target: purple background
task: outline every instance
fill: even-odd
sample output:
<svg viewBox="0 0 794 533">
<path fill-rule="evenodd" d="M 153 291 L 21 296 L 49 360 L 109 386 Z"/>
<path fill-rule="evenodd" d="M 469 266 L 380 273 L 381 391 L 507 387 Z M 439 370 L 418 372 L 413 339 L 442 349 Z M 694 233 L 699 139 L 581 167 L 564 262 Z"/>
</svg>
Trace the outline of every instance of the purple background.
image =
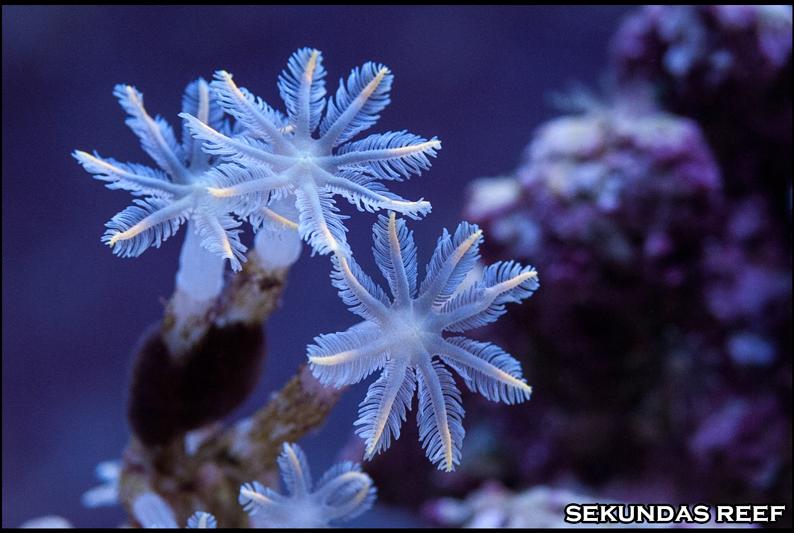
<svg viewBox="0 0 794 533">
<path fill-rule="evenodd" d="M 120 509 L 83 510 L 79 502 L 80 493 L 94 485 L 93 468 L 98 461 L 118 457 L 129 436 L 123 409 L 130 351 L 142 330 L 161 316 L 163 298 L 170 296 L 182 235 L 132 261 L 116 258 L 99 241 L 104 222 L 131 201 L 126 192 L 105 190 L 70 158 L 72 149 L 95 150 L 118 159 L 148 163 L 111 93 L 114 83 L 132 83 L 144 92 L 148 110 L 175 120 L 185 83 L 223 67 L 233 73 L 237 81 L 279 108 L 275 79 L 291 53 L 301 46 L 323 50 L 330 91 L 335 91 L 338 79 L 366 60 L 383 61 L 395 74 L 392 102 L 373 131 L 405 129 L 424 136 L 438 135 L 445 145 L 431 171 L 393 189 L 408 198 L 425 197 L 433 202 L 433 213 L 415 229 L 422 262 L 426 261 L 440 229 L 458 222 L 464 184 L 477 177 L 509 172 L 515 167 L 534 127 L 555 114 L 546 97 L 578 80 L 595 86 L 606 63 L 607 43 L 625 8 L 557 7 L 280 7 L 3 7 L 3 527 L 14 526 L 37 515 L 61 514 L 80 526 L 111 526 L 122 522 Z M 314 335 L 349 327 L 356 318 L 345 310 L 328 281 L 328 261 L 305 252 L 291 273 L 283 307 L 269 320 L 270 346 L 265 379 L 240 412 L 251 413 L 304 361 L 304 348 Z M 350 435 L 356 407 L 365 385 L 349 390 L 320 433 L 302 440 L 317 475 L 330 465 Z M 375 216 L 364 213 L 351 220 L 351 243 L 364 267 L 371 266 L 369 227 Z"/>
</svg>

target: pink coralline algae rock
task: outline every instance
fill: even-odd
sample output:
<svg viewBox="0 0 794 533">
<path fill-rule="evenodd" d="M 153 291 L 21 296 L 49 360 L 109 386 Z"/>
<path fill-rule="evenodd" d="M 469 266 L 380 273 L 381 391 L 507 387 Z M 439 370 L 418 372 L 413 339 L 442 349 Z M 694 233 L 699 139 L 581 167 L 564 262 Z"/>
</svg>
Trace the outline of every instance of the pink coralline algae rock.
<svg viewBox="0 0 794 533">
<path fill-rule="evenodd" d="M 580 114 L 554 119 L 538 129 L 515 175 L 474 181 L 464 213 L 492 236 L 482 255 L 487 261 L 503 257 L 531 258 L 546 280 L 532 307 L 524 308 L 500 325 L 492 335 L 515 352 L 532 354 L 524 364 L 541 394 L 522 412 L 498 413 L 486 406 L 472 416 L 488 420 L 471 429 L 505 437 L 485 448 L 479 462 L 515 484 L 548 483 L 566 474 L 591 485 L 626 483 L 632 476 L 665 481 L 670 496 L 739 500 L 750 495 L 770 501 L 790 496 L 790 435 L 784 431 L 791 394 L 791 335 L 787 328 L 791 317 L 791 259 L 784 227 L 764 193 L 738 195 L 723 186 L 721 170 L 696 122 L 623 99 L 617 104 L 590 107 Z M 459 487 L 480 476 L 472 467 Z M 769 433 L 754 429 L 753 420 L 762 420 Z"/>
<path fill-rule="evenodd" d="M 650 6 L 641 8 L 626 18 L 612 41 L 613 70 L 620 85 L 648 85 L 667 108 L 700 121 L 725 170 L 726 183 L 732 191 L 745 192 L 758 188 L 759 181 L 774 195 L 782 197 L 789 193 L 791 180 L 792 7 L 788 5 L 712 5 L 708 6 Z M 780 201 L 779 208 L 788 208 Z"/>
</svg>

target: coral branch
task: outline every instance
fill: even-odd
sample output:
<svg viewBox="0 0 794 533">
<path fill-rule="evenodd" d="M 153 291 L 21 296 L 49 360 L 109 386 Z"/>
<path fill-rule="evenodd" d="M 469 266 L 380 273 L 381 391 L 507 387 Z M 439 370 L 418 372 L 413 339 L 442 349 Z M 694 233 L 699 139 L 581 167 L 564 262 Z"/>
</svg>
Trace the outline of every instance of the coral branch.
<svg viewBox="0 0 794 533">
<path fill-rule="evenodd" d="M 137 495 L 152 489 L 166 499 L 175 512 L 178 522 L 184 521 L 197 510 L 210 512 L 226 527 L 248 526 L 248 519 L 237 502 L 237 495 L 242 482 L 253 479 L 272 482 L 277 457 L 284 442 L 295 441 L 321 425 L 336 403 L 342 391 L 324 387 L 314 379 L 305 364 L 270 401 L 249 419 L 224 431 L 216 431 L 192 455 L 183 440 L 174 440 L 169 445 L 149 447 L 134 438 L 125 453 L 120 485 L 120 500 L 129 511 Z"/>
<path fill-rule="evenodd" d="M 286 270 L 265 270 L 253 252 L 243 271 L 229 280 L 227 287 L 217 298 L 209 302 L 193 302 L 188 295 L 178 288 L 168 306 L 161 326 L 148 331 L 135 357 L 128 407 L 128 416 L 135 435 L 147 446 L 161 446 L 186 433 L 220 419 L 242 403 L 257 384 L 265 353 L 262 323 L 275 308 L 280 298 L 286 277 Z"/>
<path fill-rule="evenodd" d="M 330 387 L 325 387 L 314 378 L 307 365 L 302 365 L 294 377 L 269 401 L 267 405 L 255 414 L 250 421 L 250 428 L 245 436 L 246 442 L 238 458 L 249 465 L 248 470 L 254 477 L 270 468 L 281 450 L 282 442 L 295 442 L 304 435 L 321 425 L 341 395 L 341 390 Z"/>
<path fill-rule="evenodd" d="M 287 269 L 266 270 L 254 253 L 250 253 L 242 272 L 230 279 L 223 293 L 211 304 L 193 308 L 194 314 L 182 313 L 177 321 L 175 309 L 184 304 L 186 295 L 177 290 L 168 305 L 162 324 L 149 331 L 136 355 L 133 371 L 128 414 L 135 435 L 124 454 L 119 497 L 129 512 L 136 498 L 145 491 L 156 491 L 174 509 L 178 523 L 183 523 L 197 510 L 210 512 L 226 527 L 248 525 L 248 518 L 237 503 L 237 495 L 241 484 L 252 479 L 267 481 L 272 475 L 283 443 L 296 441 L 323 422 L 341 394 L 340 390 L 323 387 L 305 366 L 253 416 L 224 431 L 217 422 L 245 399 L 256 384 L 264 354 L 263 322 L 277 306 L 285 282 Z"/>
</svg>

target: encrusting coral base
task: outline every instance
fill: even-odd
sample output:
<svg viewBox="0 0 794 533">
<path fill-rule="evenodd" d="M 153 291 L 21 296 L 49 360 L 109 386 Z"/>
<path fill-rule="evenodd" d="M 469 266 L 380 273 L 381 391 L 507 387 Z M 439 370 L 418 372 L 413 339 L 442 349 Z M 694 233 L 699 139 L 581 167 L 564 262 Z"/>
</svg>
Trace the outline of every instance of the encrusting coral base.
<svg viewBox="0 0 794 533">
<path fill-rule="evenodd" d="M 190 318 L 191 336 L 173 335 L 176 324 L 183 323 L 174 319 L 175 300 L 184 296 L 177 290 L 167 308 L 161 325 L 149 331 L 135 356 L 128 408 L 128 414 L 135 435 L 125 451 L 119 489 L 119 500 L 130 512 L 135 499 L 142 493 L 153 490 L 167 500 L 182 523 L 197 509 L 210 512 L 227 527 L 248 526 L 248 518 L 236 501 L 240 485 L 251 478 L 265 480 L 272 476 L 283 443 L 296 440 L 321 424 L 343 391 L 322 386 L 305 365 L 256 414 L 233 427 L 223 428 L 218 421 L 242 403 L 257 383 L 265 354 L 262 324 L 278 304 L 286 279 L 287 269 L 269 270 L 263 268 L 254 253 L 250 253 L 243 271 L 230 279 L 224 291 L 204 312 Z M 172 354 L 174 339 L 178 339 L 178 358 Z"/>
</svg>

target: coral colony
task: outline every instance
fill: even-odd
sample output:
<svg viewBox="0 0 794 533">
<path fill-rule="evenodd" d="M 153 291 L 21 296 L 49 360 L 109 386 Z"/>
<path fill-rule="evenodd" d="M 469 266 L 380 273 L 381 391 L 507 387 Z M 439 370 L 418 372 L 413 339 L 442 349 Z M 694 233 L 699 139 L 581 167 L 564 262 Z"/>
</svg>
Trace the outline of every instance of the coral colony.
<svg viewBox="0 0 794 533">
<path fill-rule="evenodd" d="M 398 214 L 416 220 L 430 213 L 430 202 L 405 200 L 386 187 L 428 169 L 442 143 L 403 131 L 380 133 L 353 140 L 375 123 L 388 103 L 393 76 L 387 67 L 371 62 L 353 70 L 332 97 L 326 98 L 324 65 L 320 51 L 304 47 L 292 55 L 277 84 L 287 113 L 280 112 L 235 83 L 227 71 L 217 71 L 211 84 L 200 79 L 188 85 L 183 99 L 181 143 L 166 120 L 145 111 L 142 94 L 132 86 L 118 85 L 114 92 L 128 116 L 127 122 L 158 169 L 78 151 L 73 155 L 86 170 L 111 189 L 123 189 L 134 195 L 133 204 L 110 220 L 102 240 L 117 255 L 131 258 L 160 245 L 187 222 L 175 292 L 160 330 L 149 333 L 135 358 L 129 410 L 134 436 L 121 467 L 107 462 L 97 472 L 104 483 L 83 498 L 89 507 L 119 501 L 142 527 L 323 526 L 354 517 L 371 508 L 376 491 L 371 478 L 352 462 L 338 464 L 313 486 L 305 456 L 297 445 L 288 444 L 321 423 L 343 387 L 381 371 L 360 407 L 356 433 L 366 442 L 365 460 L 390 448 L 418 392 L 417 419 L 421 442 L 430 461 L 449 472 L 462 462 L 464 409 L 450 368 L 460 375 L 467 387 L 496 402 L 517 403 L 529 399 L 531 390 L 524 380 L 518 361 L 495 345 L 445 333 L 467 331 L 493 322 L 506 312 L 505 305 L 528 298 L 539 286 L 537 271 L 508 260 L 492 264 L 473 285 L 465 283 L 478 261 L 483 232 L 475 225 L 462 221 L 452 235 L 444 229 L 418 288 L 418 259 L 412 233 Z M 233 388 L 249 391 L 251 378 L 223 365 L 237 362 L 256 375 L 262 352 L 261 324 L 275 306 L 286 271 L 299 255 L 298 236 L 319 254 L 331 254 L 331 280 L 345 304 L 364 321 L 343 332 L 318 336 L 307 349 L 309 362 L 258 414 L 225 431 L 217 421 L 246 398 L 244 393 L 226 394 Z M 339 195 L 362 211 L 388 211 L 373 226 L 375 259 L 391 290 L 391 298 L 360 268 L 346 239 L 347 223 L 334 202 Z M 276 457 L 289 495 L 280 495 L 261 483 L 271 477 Z M 241 238 L 244 221 L 257 233 L 250 254 Z M 163 399 L 174 402 L 167 413 L 155 406 Z M 224 277 L 226 259 L 236 274 Z"/>
<path fill-rule="evenodd" d="M 187 224 L 173 293 L 160 324 L 146 332 L 134 355 L 127 410 L 133 436 L 120 462 L 102 462 L 96 472 L 102 483 L 82 497 L 87 507 L 121 503 L 136 527 L 325 527 L 361 515 L 379 500 L 423 508 L 426 519 L 441 525 L 546 527 L 561 524 L 561 511 L 569 501 L 682 501 L 774 504 L 791 500 L 791 6 L 652 6 L 635 10 L 617 30 L 611 46 L 610 89 L 607 97 L 570 99 L 577 107 L 537 128 L 518 168 L 499 178 L 480 178 L 469 186 L 464 218 L 453 232 L 442 231 L 421 278 L 413 230 L 421 227 L 432 205 L 396 195 L 400 182 L 428 170 L 442 143 L 404 130 L 364 135 L 389 103 L 393 76 L 387 67 L 369 61 L 341 80 L 334 96 L 327 95 L 322 54 L 311 47 L 295 51 L 278 80 L 283 112 L 241 87 L 226 70 L 188 84 L 183 98 L 181 140 L 166 120 L 148 113 L 137 88 L 118 84 L 114 92 L 153 167 L 75 150 L 76 161 L 108 187 L 132 193 L 132 205 L 111 218 L 101 239 L 119 257 L 135 257 L 167 240 Z M 318 335 L 306 349 L 306 363 L 259 411 L 229 427 L 221 421 L 246 399 L 257 382 L 265 355 L 263 322 L 277 309 L 288 272 L 305 242 L 316 255 L 328 256 L 331 285 L 359 322 L 344 331 Z M 314 483 L 298 440 L 321 425 L 346 388 L 378 372 L 358 410 L 343 461 Z M 358 229 L 337 206 L 338 197 L 374 216 L 372 252 L 389 291 L 364 271 L 346 237 Z M 545 393 L 518 409 L 501 406 L 530 400 L 521 362 L 501 347 L 533 356 L 522 363 Z M 509 259 L 531 262 L 544 274 L 544 291 L 500 321 L 508 303 L 519 303 L 540 288 L 537 270 Z M 71 527 L 61 517 L 49 516 L 27 522 L 26 527 Z M 501 345 L 460 335 L 474 329 Z M 416 424 L 404 425 L 417 395 Z M 464 455 L 464 402 L 469 413 Z M 253 230 L 252 246 L 244 242 L 246 226 Z M 286 490 L 276 492 L 278 468 Z M 427 493 L 447 496 L 428 502 Z"/>
</svg>

